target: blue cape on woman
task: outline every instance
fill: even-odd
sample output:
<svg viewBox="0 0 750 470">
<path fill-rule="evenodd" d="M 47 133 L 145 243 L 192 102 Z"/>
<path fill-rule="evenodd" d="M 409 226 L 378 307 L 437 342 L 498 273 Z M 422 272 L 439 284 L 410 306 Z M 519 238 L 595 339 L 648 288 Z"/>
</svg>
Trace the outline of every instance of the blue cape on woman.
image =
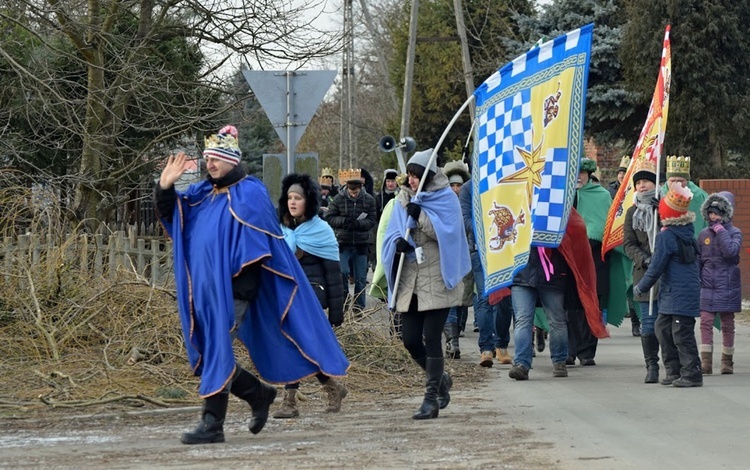
<svg viewBox="0 0 750 470">
<path fill-rule="evenodd" d="M 239 338 L 245 346 L 260 376 L 270 383 L 293 383 L 319 373 L 334 377 L 343 377 L 350 366 L 304 272 L 283 237 L 276 214 L 263 184 L 256 178 L 249 176 L 226 188 L 215 188 L 207 181 L 191 185 L 185 192 L 179 192 L 172 221 L 161 220 L 173 242 L 174 270 L 177 288 L 178 305 L 188 358 L 195 374 L 201 377 L 200 394 L 203 398 L 217 393 L 229 384 L 236 368 L 231 336 L 235 327 Z M 232 278 L 240 273 L 245 266 L 257 262 L 262 262 L 259 294 L 249 305 L 241 324 L 235 325 Z"/>
</svg>

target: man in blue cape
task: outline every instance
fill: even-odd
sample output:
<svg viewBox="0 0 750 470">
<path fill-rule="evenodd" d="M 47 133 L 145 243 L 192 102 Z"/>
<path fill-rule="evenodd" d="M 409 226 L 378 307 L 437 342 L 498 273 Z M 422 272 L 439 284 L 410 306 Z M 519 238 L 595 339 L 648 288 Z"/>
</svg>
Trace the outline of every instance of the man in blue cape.
<svg viewBox="0 0 750 470">
<path fill-rule="evenodd" d="M 158 215 L 173 243 L 174 265 L 178 305 L 188 358 L 195 375 L 201 377 L 199 393 L 204 400 L 201 421 L 193 432 L 183 434 L 181 441 L 186 444 L 224 442 L 223 424 L 227 409 L 229 392 L 246 401 L 251 407 L 250 431 L 256 435 L 263 428 L 276 395 L 275 387 L 265 384 L 235 361 L 232 342 L 238 337 L 247 349 L 260 376 L 268 382 L 283 384 L 296 382 L 319 373 L 332 377 L 344 377 L 349 364 L 312 289 L 295 257 L 284 240 L 274 207 L 262 182 L 246 174 L 240 162 L 241 154 L 236 127 L 227 126 L 207 139 L 204 153 L 208 175 L 206 180 L 192 185 L 184 192 L 177 192 L 173 184 L 184 174 L 186 157 L 182 152 L 169 157 L 155 192 Z"/>
</svg>

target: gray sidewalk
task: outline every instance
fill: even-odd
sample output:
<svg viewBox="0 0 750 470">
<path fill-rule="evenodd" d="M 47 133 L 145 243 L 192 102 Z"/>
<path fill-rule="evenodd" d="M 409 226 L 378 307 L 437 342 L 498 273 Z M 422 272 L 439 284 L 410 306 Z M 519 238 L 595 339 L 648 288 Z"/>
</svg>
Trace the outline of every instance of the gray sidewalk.
<svg viewBox="0 0 750 470">
<path fill-rule="evenodd" d="M 719 375 L 720 345 L 714 355 L 714 375 L 704 377 L 704 387 L 684 390 L 658 384 L 644 384 L 645 367 L 639 338 L 631 336 L 629 318 L 618 328 L 610 327 L 611 338 L 600 340 L 596 358 L 597 366 L 569 366 L 569 378 L 553 378 L 548 348 L 534 359 L 529 381 L 518 382 L 508 377 L 509 366 L 493 365 L 491 382 L 481 389 L 454 393 L 464 404 L 476 397 L 501 414 L 502 424 L 527 429 L 534 433 L 534 439 L 554 443 L 549 456 L 559 461 L 561 468 L 631 469 L 654 468 L 747 468 L 750 457 L 750 327 L 737 322 L 736 338 L 735 375 Z M 479 361 L 475 333 L 470 332 L 471 317 L 466 337 L 461 340 L 462 361 Z M 715 330 L 714 343 L 721 345 L 721 333 Z M 493 435 L 492 423 L 488 423 L 487 434 Z M 662 363 L 659 375 L 664 376 Z"/>
</svg>

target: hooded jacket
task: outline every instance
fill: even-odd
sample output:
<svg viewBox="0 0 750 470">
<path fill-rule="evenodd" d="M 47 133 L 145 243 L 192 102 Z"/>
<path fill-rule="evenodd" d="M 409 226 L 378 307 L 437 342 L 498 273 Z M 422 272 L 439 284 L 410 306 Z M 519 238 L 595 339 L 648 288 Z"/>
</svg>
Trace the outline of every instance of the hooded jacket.
<svg viewBox="0 0 750 470">
<path fill-rule="evenodd" d="M 322 257 L 297 248 L 295 254 L 323 309 L 328 309 L 329 322 L 335 326 L 340 325 L 343 321 L 343 313 L 344 297 L 339 260 Z M 297 238 L 302 237 L 301 232 L 295 229 L 305 224 L 312 223 L 317 214 L 319 207 L 319 187 L 307 174 L 289 174 L 282 180 L 282 189 L 278 204 L 279 218 L 282 225 L 298 233 Z M 289 212 L 287 202 L 287 193 L 292 184 L 298 184 L 303 188 L 305 203 L 304 219 L 295 219 Z M 331 238 L 335 239 L 331 228 L 324 222 L 318 221 L 331 232 Z"/>
<path fill-rule="evenodd" d="M 732 222 L 734 207 L 734 196 L 728 192 L 720 192 L 709 196 L 701 207 L 701 212 L 705 220 L 709 221 L 708 209 L 716 210 L 723 217 L 719 223 L 725 228 L 715 233 L 712 228 L 714 224 L 709 223 L 709 227 L 702 230 L 698 236 L 700 276 L 701 284 L 700 306 L 701 310 L 713 313 L 734 312 L 741 311 L 742 296 L 741 291 L 740 251 L 742 246 L 742 234 L 740 229 L 734 226 Z"/>
<path fill-rule="evenodd" d="M 688 211 L 684 216 L 662 220 L 663 230 L 656 235 L 654 251 L 651 262 L 643 278 L 637 286 L 640 291 L 645 293 L 659 280 L 660 288 L 658 302 L 659 314 L 689 316 L 696 317 L 700 316 L 700 278 L 698 264 L 698 247 L 695 241 L 693 223 L 696 215 L 692 212 Z"/>
<path fill-rule="evenodd" d="M 380 190 L 376 196 L 375 195 L 376 205 L 377 219 L 380 220 L 383 210 L 390 200 L 394 199 L 398 191 L 398 185 L 392 192 L 388 193 L 386 189 L 386 181 L 389 175 L 393 175 L 397 176 L 398 172 L 394 169 L 386 169 L 383 174 L 383 178 Z"/>
</svg>

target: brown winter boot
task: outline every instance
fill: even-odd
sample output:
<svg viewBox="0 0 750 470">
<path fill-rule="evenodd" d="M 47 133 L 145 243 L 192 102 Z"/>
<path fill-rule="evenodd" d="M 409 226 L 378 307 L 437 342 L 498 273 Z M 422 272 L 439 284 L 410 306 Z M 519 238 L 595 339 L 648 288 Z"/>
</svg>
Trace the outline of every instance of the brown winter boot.
<svg viewBox="0 0 750 470">
<path fill-rule="evenodd" d="M 701 371 L 703 375 L 712 375 L 712 345 L 700 345 Z"/>
<path fill-rule="evenodd" d="M 329 378 L 323 386 L 323 389 L 326 391 L 328 399 L 328 404 L 325 411 L 328 412 L 335 413 L 340 411 L 343 399 L 348 395 L 348 390 L 344 385 L 333 378 Z"/>
<path fill-rule="evenodd" d="M 733 356 L 734 348 L 728 348 L 724 347 L 722 352 L 721 361 L 721 374 L 733 374 Z"/>
<path fill-rule="evenodd" d="M 299 416 L 299 412 L 297 407 L 296 400 L 297 389 L 285 389 L 285 395 L 280 409 L 276 411 L 273 415 L 273 419 L 284 419 L 295 418 Z"/>
</svg>

